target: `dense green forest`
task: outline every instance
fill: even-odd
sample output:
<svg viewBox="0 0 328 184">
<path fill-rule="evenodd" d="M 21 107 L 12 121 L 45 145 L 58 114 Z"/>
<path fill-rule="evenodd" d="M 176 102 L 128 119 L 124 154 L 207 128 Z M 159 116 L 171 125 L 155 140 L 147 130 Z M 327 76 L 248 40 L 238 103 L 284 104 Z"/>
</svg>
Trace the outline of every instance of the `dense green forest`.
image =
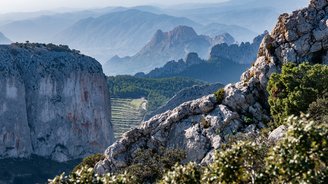
<svg viewBox="0 0 328 184">
<path fill-rule="evenodd" d="M 328 66 L 319 64 L 313 65 L 305 63 L 298 66 L 291 64 L 283 65 L 281 74 L 273 74 L 270 79 L 268 87 L 269 99 L 272 121 L 267 122 L 267 128 L 262 129 L 256 136 L 251 136 L 241 133 L 231 138 L 217 150 L 213 162 L 206 166 L 190 163 L 183 164 L 184 155 L 183 150 L 164 150 L 160 153 L 155 153 L 150 150 L 140 150 L 136 159 L 124 170 L 114 174 L 108 174 L 100 177 L 94 174 L 93 166 L 88 163 L 96 163 L 99 156 L 90 157 L 80 165 L 77 171 L 65 177 L 64 174 L 55 178 L 52 183 L 74 183 L 78 181 L 84 183 L 113 183 L 118 184 L 151 183 L 170 184 L 174 183 L 185 184 L 199 184 L 204 183 L 208 184 L 231 183 L 327 183 L 328 179 L 328 92 Z M 280 139 L 273 142 L 268 139 L 268 133 L 279 126 L 286 126 L 286 131 Z M 222 99 L 223 90 L 220 90 L 215 94 L 219 104 Z"/>
<path fill-rule="evenodd" d="M 192 79 L 175 77 L 173 78 L 163 78 L 159 79 L 145 78 L 134 77 L 134 76 L 123 75 L 121 76 L 117 76 L 113 77 L 113 76 L 108 77 L 108 81 L 111 97 L 116 98 L 138 98 L 145 97 L 148 101 L 148 107 L 147 107 L 150 111 L 154 110 L 160 106 L 172 97 L 179 91 L 187 87 L 190 87 L 194 85 L 198 85 L 205 84 L 204 82 Z"/>
</svg>

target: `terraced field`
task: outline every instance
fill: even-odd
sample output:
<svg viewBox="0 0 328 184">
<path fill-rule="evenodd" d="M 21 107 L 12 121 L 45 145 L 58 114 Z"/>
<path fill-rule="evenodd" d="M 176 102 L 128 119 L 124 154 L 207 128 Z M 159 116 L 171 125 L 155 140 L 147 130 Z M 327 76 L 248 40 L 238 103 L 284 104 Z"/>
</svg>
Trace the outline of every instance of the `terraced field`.
<svg viewBox="0 0 328 184">
<path fill-rule="evenodd" d="M 117 98 L 113 98 L 111 99 L 112 107 L 112 120 L 114 131 L 115 138 L 119 138 L 122 134 L 130 129 L 135 127 L 138 126 L 141 122 L 146 112 L 146 108 L 147 102 L 144 98 L 136 99 L 127 99 Z"/>
</svg>

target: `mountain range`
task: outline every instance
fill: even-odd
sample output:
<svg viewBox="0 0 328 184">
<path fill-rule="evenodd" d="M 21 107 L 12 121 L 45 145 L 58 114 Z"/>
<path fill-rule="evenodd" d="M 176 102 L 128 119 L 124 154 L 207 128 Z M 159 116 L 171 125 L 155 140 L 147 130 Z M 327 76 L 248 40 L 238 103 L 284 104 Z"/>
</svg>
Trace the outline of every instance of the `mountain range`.
<svg viewBox="0 0 328 184">
<path fill-rule="evenodd" d="M 268 33 L 266 30 L 264 33 L 254 38 L 252 43 L 246 42 L 247 43 L 242 42 L 241 44 L 233 44 L 229 45 L 225 43 L 218 44 L 211 48 L 209 59 L 205 60 L 200 58 L 197 53 L 189 53 L 184 61 L 182 59 L 175 61 L 175 60 L 167 62 L 164 66 L 152 70 L 146 74 L 142 72 L 137 73 L 136 76 L 140 77 L 153 78 L 161 78 L 177 76 L 184 77 L 190 77 L 190 78 L 202 80 L 213 83 L 214 82 L 220 82 L 224 84 L 234 82 L 239 80 L 239 77 L 244 70 L 256 59 L 258 50 L 260 46 L 262 40 Z"/>
<path fill-rule="evenodd" d="M 105 72 L 112 75 L 119 74 L 133 74 L 139 72 L 148 72 L 157 67 L 161 67 L 168 61 L 173 60 L 177 60 L 186 57 L 187 54 L 191 52 L 195 52 L 202 58 L 208 58 L 211 48 L 214 45 L 222 43 L 225 43 L 229 45 L 235 42 L 234 38 L 230 34 L 226 33 L 221 35 L 218 35 L 212 38 L 208 36 L 203 35 L 199 35 L 195 32 L 193 28 L 186 26 L 177 26 L 172 30 L 168 32 L 164 32 L 161 30 L 156 31 L 152 39 L 136 54 L 131 57 L 126 57 L 120 58 L 119 56 L 115 56 L 108 61 L 104 66 Z"/>
<path fill-rule="evenodd" d="M 230 45 L 226 43 L 218 44 L 214 46 L 211 50 L 210 55 L 210 60 L 215 60 L 218 58 L 225 58 L 241 64 L 250 64 L 254 61 L 255 61 L 257 55 L 256 54 L 264 37 L 270 33 L 266 30 L 264 33 L 254 38 L 252 43 L 248 42 L 243 42 L 240 44 L 232 44 Z"/>
<path fill-rule="evenodd" d="M 176 26 L 183 25 L 193 27 L 197 33 L 207 35 L 213 37 L 220 34 L 227 33 L 231 34 L 240 44 L 243 41 L 249 41 L 258 34 L 264 30 L 271 30 L 273 23 L 279 14 L 287 10 L 295 9 L 306 4 L 305 0 L 292 0 L 288 1 L 286 6 L 280 6 L 282 0 L 275 1 L 271 0 L 265 3 L 260 0 L 234 0 L 223 3 L 205 4 L 185 4 L 174 7 L 149 6 L 127 7 L 110 7 L 98 9 L 89 9 L 81 11 L 65 10 L 43 11 L 27 13 L 22 13 L 0 14 L 0 31 L 9 37 L 14 42 L 24 42 L 28 40 L 34 42 L 65 44 L 97 59 L 102 63 L 106 62 L 110 58 L 116 55 L 123 56 L 132 56 L 142 49 L 144 45 L 151 40 L 153 34 L 159 29 L 165 32 L 171 30 Z"/>
</svg>

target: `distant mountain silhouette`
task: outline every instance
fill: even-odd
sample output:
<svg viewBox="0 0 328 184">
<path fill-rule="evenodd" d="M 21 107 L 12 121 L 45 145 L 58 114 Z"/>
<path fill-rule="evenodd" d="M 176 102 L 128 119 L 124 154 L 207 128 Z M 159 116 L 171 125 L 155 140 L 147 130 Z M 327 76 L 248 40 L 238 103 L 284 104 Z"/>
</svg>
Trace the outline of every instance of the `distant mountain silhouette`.
<svg viewBox="0 0 328 184">
<path fill-rule="evenodd" d="M 259 47 L 265 35 L 269 34 L 267 30 L 264 33 L 254 38 L 252 43 L 246 42 L 247 43 L 242 42 L 241 44 L 235 44 L 229 45 L 225 43 L 219 44 L 213 47 L 210 54 L 210 60 L 212 60 L 218 58 L 225 58 L 241 64 L 249 64 L 255 61 Z"/>
<path fill-rule="evenodd" d="M 131 55 L 137 52 L 150 40 L 153 33 L 160 29 L 166 31 L 170 30 L 179 25 L 198 26 L 198 24 L 188 19 L 161 14 L 161 15 L 134 9 L 127 10 L 106 14 L 102 16 L 94 18 L 89 18 L 81 20 L 57 35 L 56 40 L 60 41 L 65 44 L 69 44 L 73 47 L 91 49 L 101 49 L 107 56 L 109 58 L 108 54 L 115 53 L 112 55 Z"/>
<path fill-rule="evenodd" d="M 167 63 L 161 68 L 157 68 L 153 70 L 147 74 L 140 72 L 134 75 L 138 77 L 153 78 L 180 77 L 187 77 L 200 80 L 206 81 L 212 83 L 219 82 L 224 84 L 233 82 L 238 81 L 240 76 L 244 70 L 248 67 L 248 65 L 240 64 L 226 58 L 217 58 L 214 60 L 208 60 L 210 61 L 200 59 L 196 53 L 189 53 L 185 60 L 171 61 Z"/>
<path fill-rule="evenodd" d="M 226 33 L 222 35 L 217 35 L 216 37 L 212 38 L 203 35 L 199 35 L 195 32 L 193 28 L 186 26 L 179 26 L 168 32 L 164 32 L 161 30 L 156 31 L 153 37 L 138 53 L 131 57 L 126 57 L 122 58 L 115 56 L 106 63 L 104 67 L 105 71 L 110 74 L 133 74 L 141 71 L 146 72 L 151 70 L 157 67 L 163 66 L 167 61 L 171 60 L 175 60 L 186 57 L 187 54 L 191 52 L 195 52 L 199 54 L 203 58 L 208 58 L 210 51 L 211 47 L 216 44 L 221 43 L 226 43 L 229 45 L 235 42 L 234 38 L 230 35 Z"/>
<path fill-rule="evenodd" d="M 233 44 L 229 45 L 225 43 L 215 45 L 211 50 L 210 56 L 208 60 L 204 60 L 200 58 L 197 53 L 189 53 L 185 60 L 171 61 L 167 62 L 163 67 L 157 68 L 153 70 L 146 74 L 142 72 L 137 73 L 136 76 L 140 77 L 155 78 L 160 78 L 177 76 L 188 77 L 196 79 L 203 80 L 209 82 L 214 82 L 229 83 L 233 82 L 238 81 L 240 76 L 245 69 L 250 66 L 251 63 L 255 61 L 261 43 L 264 36 L 268 34 L 266 30 L 264 33 L 254 38 L 252 43 L 247 42 L 239 44 Z"/>
</svg>

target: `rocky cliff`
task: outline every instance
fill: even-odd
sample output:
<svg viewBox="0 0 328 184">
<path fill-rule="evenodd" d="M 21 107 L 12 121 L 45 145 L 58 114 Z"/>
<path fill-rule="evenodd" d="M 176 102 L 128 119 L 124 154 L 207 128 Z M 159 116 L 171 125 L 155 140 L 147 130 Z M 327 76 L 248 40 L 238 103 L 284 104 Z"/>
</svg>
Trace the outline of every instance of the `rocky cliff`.
<svg viewBox="0 0 328 184">
<path fill-rule="evenodd" d="M 258 56 L 253 66 L 242 75 L 240 82 L 228 85 L 224 87 L 225 94 L 222 102 L 217 102 L 213 95 L 206 96 L 194 101 L 187 102 L 174 109 L 158 115 L 145 122 L 139 127 L 124 134 L 122 138 L 116 142 L 105 151 L 106 159 L 98 163 L 95 168 L 98 173 L 111 172 L 129 165 L 135 154 L 140 149 L 149 148 L 157 150 L 161 147 L 170 148 L 181 148 L 185 150 L 187 155 L 186 161 L 195 161 L 199 163 L 205 163 L 210 162 L 214 151 L 223 142 L 227 136 L 240 132 L 251 132 L 263 127 L 270 118 L 268 113 L 267 96 L 266 88 L 268 80 L 271 74 L 275 72 L 280 72 L 282 64 L 288 61 L 299 63 L 306 61 L 314 63 L 327 63 L 328 39 L 328 24 L 326 24 L 328 15 L 328 2 L 325 0 L 311 0 L 310 5 L 302 10 L 295 11 L 291 14 L 284 14 L 280 16 L 276 26 L 270 35 L 265 36 L 261 44 Z"/>
<path fill-rule="evenodd" d="M 186 88 L 180 91 L 175 95 L 167 102 L 165 104 L 154 111 L 145 115 L 144 120 L 148 120 L 155 115 L 163 113 L 169 110 L 171 110 L 185 102 L 197 99 L 207 95 L 212 94 L 218 90 L 220 88 L 224 87 L 224 85 L 220 83 L 217 83 L 213 84 L 201 85 L 197 85 L 190 87 Z"/>
<path fill-rule="evenodd" d="M 57 46 L 50 44 L 13 44 L 6 46 L 0 46 L 0 95 L 0 158 L 15 157 L 27 157 L 33 154 L 59 161 L 65 161 L 77 158 L 81 158 L 93 153 L 99 152 L 109 145 L 113 142 L 113 134 L 112 125 L 110 119 L 110 102 L 108 89 L 105 76 L 102 71 L 101 65 L 95 60 L 89 57 L 78 54 L 78 52 L 70 49 L 66 46 Z"/>
</svg>

